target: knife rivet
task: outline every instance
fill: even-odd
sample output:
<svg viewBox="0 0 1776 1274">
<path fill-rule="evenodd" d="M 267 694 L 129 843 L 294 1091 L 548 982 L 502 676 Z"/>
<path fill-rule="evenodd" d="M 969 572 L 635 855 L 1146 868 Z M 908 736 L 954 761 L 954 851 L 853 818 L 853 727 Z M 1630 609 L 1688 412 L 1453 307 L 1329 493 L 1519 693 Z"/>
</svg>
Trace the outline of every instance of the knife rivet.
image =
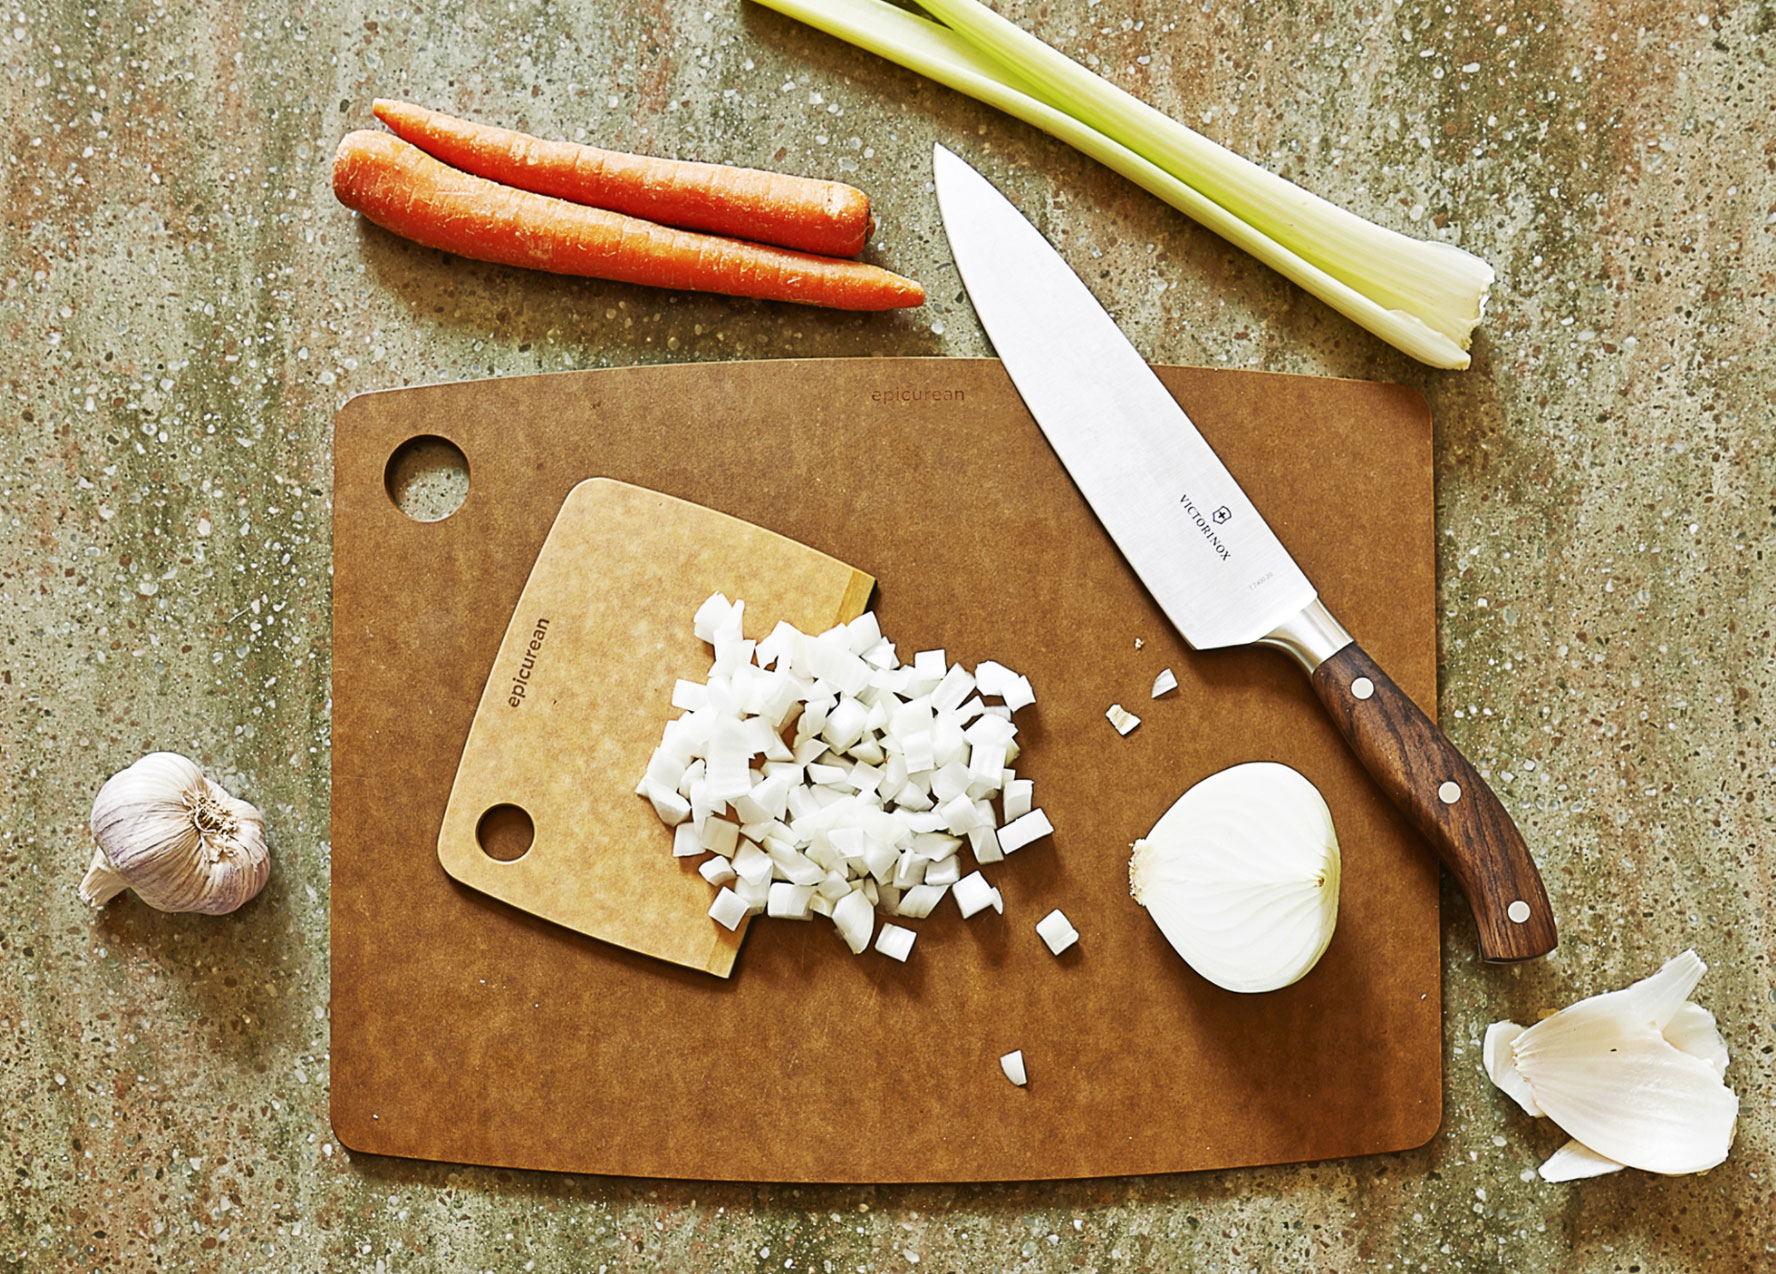
<svg viewBox="0 0 1776 1274">
<path fill-rule="evenodd" d="M 1512 922 L 1520 924 L 1526 922 L 1532 912 L 1528 903 L 1522 900 L 1515 900 L 1507 907 L 1507 916 Z"/>
<path fill-rule="evenodd" d="M 1446 805 L 1453 805 L 1461 798 L 1462 792 L 1460 785 L 1453 781 L 1445 781 L 1439 787 L 1437 791 L 1438 798 Z"/>
<path fill-rule="evenodd" d="M 1372 697 L 1375 687 L 1371 679 L 1359 676 L 1351 684 L 1351 692 L 1357 700 L 1367 700 Z"/>
</svg>

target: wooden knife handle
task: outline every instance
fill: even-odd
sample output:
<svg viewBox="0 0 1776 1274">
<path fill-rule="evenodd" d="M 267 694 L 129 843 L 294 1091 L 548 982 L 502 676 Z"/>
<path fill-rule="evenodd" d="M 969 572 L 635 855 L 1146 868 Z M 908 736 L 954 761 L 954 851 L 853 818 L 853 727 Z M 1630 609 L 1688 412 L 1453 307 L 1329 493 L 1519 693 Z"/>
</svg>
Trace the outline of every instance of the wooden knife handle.
<svg viewBox="0 0 1776 1274">
<path fill-rule="evenodd" d="M 1514 822 L 1477 770 L 1354 640 L 1321 663 L 1310 676 L 1315 692 L 1371 776 L 1434 847 L 1470 902 L 1476 920 L 1481 957 L 1490 961 L 1517 961 L 1545 955 L 1558 944 L 1554 918 L 1537 868 Z"/>
</svg>

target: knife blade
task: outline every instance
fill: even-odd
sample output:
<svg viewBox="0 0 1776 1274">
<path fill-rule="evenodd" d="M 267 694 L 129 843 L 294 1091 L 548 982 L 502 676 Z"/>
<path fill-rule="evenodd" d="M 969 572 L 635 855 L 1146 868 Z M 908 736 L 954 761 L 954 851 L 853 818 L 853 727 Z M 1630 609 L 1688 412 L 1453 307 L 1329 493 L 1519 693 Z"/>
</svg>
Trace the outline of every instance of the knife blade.
<svg viewBox="0 0 1776 1274">
<path fill-rule="evenodd" d="M 1493 962 L 1529 959 L 1552 951 L 1557 941 L 1554 918 L 1537 867 L 1512 819 L 1478 772 L 1331 615 L 1308 579 L 1180 406 L 1080 279 L 1034 226 L 985 178 L 942 145 L 934 147 L 934 175 L 942 220 L 967 294 L 1016 389 L 1096 516 L 1167 616 L 1197 651 L 1255 643 L 1284 649 L 1307 673 L 1317 697 L 1372 778 L 1436 850 L 1470 901 L 1482 957 Z"/>
</svg>

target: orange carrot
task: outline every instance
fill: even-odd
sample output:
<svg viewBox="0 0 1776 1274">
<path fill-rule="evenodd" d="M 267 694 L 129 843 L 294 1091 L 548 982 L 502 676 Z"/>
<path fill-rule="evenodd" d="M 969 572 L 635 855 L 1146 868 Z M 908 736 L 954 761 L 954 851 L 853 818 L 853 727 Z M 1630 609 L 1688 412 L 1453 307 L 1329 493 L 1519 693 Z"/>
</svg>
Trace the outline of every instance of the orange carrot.
<svg viewBox="0 0 1776 1274">
<path fill-rule="evenodd" d="M 453 167 L 511 186 L 676 227 L 698 230 L 832 256 L 854 256 L 862 251 L 872 226 L 868 200 L 862 191 L 841 183 L 729 166 L 654 158 L 536 137 L 460 119 L 408 103 L 378 98 L 373 112 L 399 136 Z"/>
<path fill-rule="evenodd" d="M 883 310 L 923 304 L 921 285 L 875 266 L 661 226 L 648 221 L 511 188 L 454 169 L 390 134 L 357 130 L 342 139 L 334 160 L 334 191 L 341 202 L 387 230 L 424 245 L 479 260 L 586 277 L 856 310 Z"/>
</svg>

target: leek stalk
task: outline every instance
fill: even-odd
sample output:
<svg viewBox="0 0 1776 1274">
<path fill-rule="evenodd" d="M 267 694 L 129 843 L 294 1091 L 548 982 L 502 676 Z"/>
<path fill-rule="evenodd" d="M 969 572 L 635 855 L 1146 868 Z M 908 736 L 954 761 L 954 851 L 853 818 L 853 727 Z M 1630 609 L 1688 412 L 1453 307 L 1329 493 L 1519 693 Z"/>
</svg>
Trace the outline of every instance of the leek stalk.
<svg viewBox="0 0 1776 1274">
<path fill-rule="evenodd" d="M 1434 367 L 1466 368 L 1472 329 L 1479 321 L 1493 272 L 1485 262 L 1452 245 L 1413 238 L 1375 225 L 1239 157 L 1109 84 L 974 0 L 919 0 L 949 27 L 878 0 L 757 0 L 757 2 L 993 106 L 1077 148 L 1267 264 L 1342 314 L 1409 355 Z"/>
</svg>

